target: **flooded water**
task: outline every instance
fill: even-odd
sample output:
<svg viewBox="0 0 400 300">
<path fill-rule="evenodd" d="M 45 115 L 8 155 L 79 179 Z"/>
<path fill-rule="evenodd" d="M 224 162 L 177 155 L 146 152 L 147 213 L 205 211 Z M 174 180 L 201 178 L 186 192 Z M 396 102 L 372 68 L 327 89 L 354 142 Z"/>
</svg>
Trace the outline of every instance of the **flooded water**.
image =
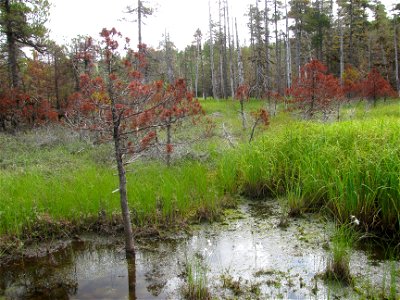
<svg viewBox="0 0 400 300">
<path fill-rule="evenodd" d="M 162 240 L 138 240 L 138 249 L 134 265 L 126 261 L 122 243 L 103 238 L 86 238 L 86 241 L 71 242 L 62 250 L 52 255 L 30 261 L 19 261 L 0 269 L 0 298 L 13 299 L 182 299 L 187 285 L 188 266 L 197 271 L 201 270 L 210 295 L 218 299 L 267 299 L 271 298 L 294 299 L 355 299 L 380 290 L 380 295 L 392 295 L 399 297 L 399 273 L 400 263 L 368 259 L 367 253 L 354 250 L 351 259 L 351 268 L 354 281 L 353 287 L 326 283 L 318 275 L 325 270 L 330 253 L 327 248 L 334 225 L 316 215 L 295 219 L 290 219 L 287 227 L 283 229 L 278 226 L 280 219 L 280 208 L 276 201 L 255 203 L 244 202 L 238 210 L 227 210 L 225 218 L 222 222 L 195 226 L 191 235 L 183 234 L 172 239 Z"/>
</svg>

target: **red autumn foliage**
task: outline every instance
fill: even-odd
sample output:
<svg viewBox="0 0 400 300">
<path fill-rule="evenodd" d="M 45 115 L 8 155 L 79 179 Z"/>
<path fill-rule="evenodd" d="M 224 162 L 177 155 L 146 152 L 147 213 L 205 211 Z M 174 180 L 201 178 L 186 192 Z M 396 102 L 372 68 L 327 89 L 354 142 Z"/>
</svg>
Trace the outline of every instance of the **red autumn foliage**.
<svg viewBox="0 0 400 300">
<path fill-rule="evenodd" d="M 235 95 L 236 99 L 239 99 L 239 101 L 249 100 L 249 92 L 250 88 L 249 85 L 245 84 L 242 85 L 239 85 L 236 90 Z"/>
<path fill-rule="evenodd" d="M 361 85 L 360 74 L 357 69 L 350 65 L 347 65 L 344 72 L 343 77 L 343 93 L 348 99 L 352 99 L 356 97 L 361 95 L 361 89 L 362 89 Z"/>
<path fill-rule="evenodd" d="M 332 104 L 340 99 L 342 93 L 337 78 L 330 74 L 327 74 L 327 67 L 317 60 L 312 60 L 301 68 L 301 76 L 295 80 L 291 89 L 290 88 L 290 93 L 293 98 L 292 100 L 296 108 L 301 109 L 307 116 L 311 117 L 318 111 L 326 111 Z"/>
<path fill-rule="evenodd" d="M 376 68 L 373 68 L 368 74 L 366 78 L 361 82 L 362 91 L 362 95 L 368 99 L 373 101 L 375 106 L 378 98 L 385 97 L 395 96 L 395 93 L 392 87 L 388 81 L 382 77 L 382 76 Z"/>
<path fill-rule="evenodd" d="M 26 61 L 24 72 L 21 74 L 24 85 L 24 90 L 20 89 L 13 89 L 7 86 L 2 81 L 2 86 L 0 86 L 0 127 L 4 130 L 16 129 L 18 127 L 31 127 L 58 120 L 58 113 L 53 104 L 50 97 L 52 94 L 51 88 L 52 84 L 52 79 L 50 75 L 50 65 L 40 60 L 38 54 L 34 51 L 33 58 Z"/>
<path fill-rule="evenodd" d="M 164 128 L 171 125 L 188 116 L 197 116 L 204 113 L 198 101 L 188 92 L 185 81 L 181 79 L 170 85 L 165 85 L 161 80 L 150 83 L 145 83 L 140 68 L 143 64 L 140 60 L 146 52 L 146 45 L 140 45 L 141 53 L 137 53 L 129 49 L 125 58 L 120 59 L 118 52 L 118 39 L 122 36 L 114 28 L 110 30 L 103 29 L 101 33 L 103 47 L 102 52 L 105 57 L 104 63 L 107 76 L 101 77 L 86 73 L 80 76 L 80 92 L 73 95 L 70 100 L 70 104 L 67 114 L 69 121 L 78 124 L 80 128 L 102 130 L 102 139 L 109 140 L 113 139 L 113 131 L 116 123 L 112 111 L 113 110 L 118 119 L 117 123 L 122 147 L 128 153 L 139 153 L 152 145 L 157 139 L 155 128 Z M 167 152 L 173 149 L 172 144 L 166 147 Z"/>
<path fill-rule="evenodd" d="M 254 122 L 252 128 L 250 137 L 249 141 L 250 143 L 253 139 L 256 127 L 261 124 L 262 125 L 265 127 L 269 126 L 270 122 L 270 119 L 268 111 L 262 108 L 257 111 L 251 112 L 252 117 L 254 118 Z"/>
</svg>

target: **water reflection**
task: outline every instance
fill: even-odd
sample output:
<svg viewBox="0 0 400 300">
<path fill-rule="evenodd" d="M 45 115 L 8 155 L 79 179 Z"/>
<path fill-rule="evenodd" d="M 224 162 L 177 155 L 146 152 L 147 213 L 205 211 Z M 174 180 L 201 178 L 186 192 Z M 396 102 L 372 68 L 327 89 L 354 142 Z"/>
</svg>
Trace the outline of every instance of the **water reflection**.
<svg viewBox="0 0 400 300">
<path fill-rule="evenodd" d="M 241 216 L 228 217 L 223 223 L 198 225 L 191 236 L 184 236 L 171 240 L 144 240 L 138 242 L 138 250 L 135 259 L 126 259 L 122 241 L 95 240 L 91 237 L 85 242 L 74 241 L 66 248 L 53 255 L 31 261 L 21 261 L 0 269 L 0 296 L 10 299 L 182 299 L 182 287 L 185 283 L 185 266 L 199 260 L 205 267 L 211 295 L 223 299 L 235 297 L 232 291 L 223 286 L 222 277 L 231 278 L 239 283 L 244 292 L 243 297 L 256 297 L 251 288 L 257 287 L 261 298 L 273 298 L 280 297 L 294 299 L 312 298 L 325 299 L 335 296 L 342 298 L 354 296 L 354 291 L 342 288 L 335 290 L 314 278 L 324 270 L 329 253 L 321 248 L 329 235 L 329 225 L 314 218 L 291 220 L 290 226 L 285 230 L 277 228 L 279 217 L 273 209 L 280 210 L 274 206 L 263 209 L 251 207 L 247 203 L 241 207 Z M 384 262 L 372 267 L 366 255 L 357 251 L 351 261 L 359 275 L 373 278 L 373 274 L 382 274 L 386 267 Z M 264 211 L 261 215 L 254 212 Z"/>
</svg>

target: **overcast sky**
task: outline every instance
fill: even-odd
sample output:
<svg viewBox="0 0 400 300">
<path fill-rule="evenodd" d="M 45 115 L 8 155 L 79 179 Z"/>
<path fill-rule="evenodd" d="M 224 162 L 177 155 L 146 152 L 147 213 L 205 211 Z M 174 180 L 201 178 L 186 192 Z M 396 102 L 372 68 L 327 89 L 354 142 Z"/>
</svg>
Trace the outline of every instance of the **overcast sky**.
<svg viewBox="0 0 400 300">
<path fill-rule="evenodd" d="M 48 25 L 51 38 L 61 44 L 65 44 L 78 35 L 90 35 L 97 39 L 102 28 L 110 28 L 114 27 L 133 41 L 131 46 L 136 46 L 137 40 L 137 23 L 129 23 L 120 20 L 130 16 L 123 13 L 128 4 L 135 7 L 137 0 L 116 0 L 110 1 L 88 0 L 50 0 L 52 7 L 50 11 L 50 21 Z M 208 0 L 147 0 L 148 6 L 157 8 L 155 14 L 145 20 L 146 25 L 143 26 L 143 42 L 157 49 L 165 31 L 170 34 L 170 39 L 180 51 L 192 42 L 194 33 L 198 27 L 202 32 L 204 41 L 208 36 Z M 250 3 L 254 4 L 256 0 L 230 0 L 230 17 L 236 17 L 238 22 L 239 40 L 243 44 L 248 37 L 248 29 L 246 25 L 248 18 L 244 16 Z M 213 19 L 217 20 L 218 5 L 216 0 L 211 0 Z M 390 6 L 397 0 L 384 0 L 385 4 Z"/>
</svg>

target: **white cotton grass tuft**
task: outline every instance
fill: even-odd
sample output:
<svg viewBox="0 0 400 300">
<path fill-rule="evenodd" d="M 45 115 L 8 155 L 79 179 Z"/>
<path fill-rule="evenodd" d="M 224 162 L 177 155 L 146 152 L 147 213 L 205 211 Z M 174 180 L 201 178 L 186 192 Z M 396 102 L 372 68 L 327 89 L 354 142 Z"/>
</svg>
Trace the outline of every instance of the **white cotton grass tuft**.
<svg viewBox="0 0 400 300">
<path fill-rule="evenodd" d="M 357 218 L 356 216 L 352 215 L 350 216 L 351 222 L 351 223 L 357 225 L 357 227 L 360 223 L 360 222 Z"/>
</svg>

